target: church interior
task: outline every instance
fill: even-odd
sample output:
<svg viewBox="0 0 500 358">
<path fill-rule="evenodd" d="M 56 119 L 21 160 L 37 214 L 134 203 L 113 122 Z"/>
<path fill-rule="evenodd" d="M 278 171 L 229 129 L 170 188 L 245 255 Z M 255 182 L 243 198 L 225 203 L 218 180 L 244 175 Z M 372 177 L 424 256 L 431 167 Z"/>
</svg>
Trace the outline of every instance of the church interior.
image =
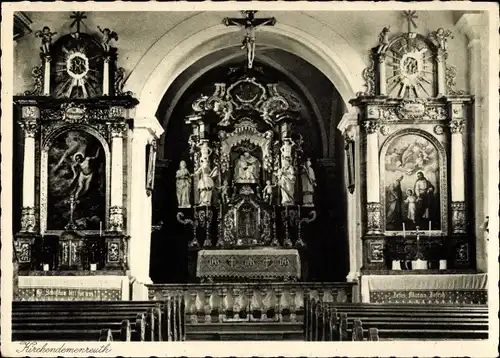
<svg viewBox="0 0 500 358">
<path fill-rule="evenodd" d="M 111 340 L 154 341 L 189 340 L 281 340 L 488 339 L 488 256 L 499 252 L 489 240 L 489 217 L 495 217 L 488 194 L 491 156 L 489 136 L 499 128 L 490 110 L 489 83 L 491 68 L 488 13 L 479 11 L 252 11 L 248 11 L 178 12 L 15 12 L 14 17 L 13 117 L 11 134 L 2 131 L 2 138 L 12 135 L 12 221 L 2 228 L 2 247 L 11 231 L 14 279 L 12 322 L 13 340 Z"/>
</svg>

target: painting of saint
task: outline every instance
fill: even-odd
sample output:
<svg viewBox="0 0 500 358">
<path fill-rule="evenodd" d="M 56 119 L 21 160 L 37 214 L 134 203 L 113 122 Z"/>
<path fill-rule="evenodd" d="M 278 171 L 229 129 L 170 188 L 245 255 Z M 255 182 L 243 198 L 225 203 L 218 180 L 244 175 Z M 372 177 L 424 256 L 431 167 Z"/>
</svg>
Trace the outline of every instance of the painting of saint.
<svg viewBox="0 0 500 358">
<path fill-rule="evenodd" d="M 47 229 L 52 230 L 62 230 L 70 221 L 70 198 L 74 199 L 76 203 L 73 210 L 73 220 L 78 229 L 91 230 L 98 230 L 105 217 L 105 158 L 104 151 L 99 141 L 92 135 L 84 131 L 71 130 L 63 133 L 56 137 L 48 152 L 48 196 Z"/>
<path fill-rule="evenodd" d="M 440 172 L 439 154 L 435 146 L 427 139 L 417 134 L 409 134 L 395 138 L 388 147 L 384 158 L 385 170 L 385 209 L 386 231 L 401 231 L 404 223 L 407 230 L 413 230 L 418 226 L 423 229 L 428 229 L 430 223 L 433 230 L 441 229 L 439 184 Z"/>
</svg>

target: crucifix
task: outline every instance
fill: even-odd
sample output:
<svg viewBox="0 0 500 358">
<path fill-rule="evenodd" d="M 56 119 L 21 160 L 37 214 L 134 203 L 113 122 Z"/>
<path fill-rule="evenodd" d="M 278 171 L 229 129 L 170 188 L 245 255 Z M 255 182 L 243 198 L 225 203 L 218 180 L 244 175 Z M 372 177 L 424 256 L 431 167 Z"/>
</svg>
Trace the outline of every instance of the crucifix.
<svg viewBox="0 0 500 358">
<path fill-rule="evenodd" d="M 83 21 L 83 19 L 86 19 L 87 17 L 83 11 L 75 11 L 71 16 L 70 14 L 70 18 L 75 20 L 70 24 L 71 29 L 76 23 L 77 31 L 76 29 L 76 33 L 80 33 L 80 26 Z"/>
<path fill-rule="evenodd" d="M 252 68 L 255 55 L 255 32 L 259 27 L 264 26 L 273 26 L 276 24 L 276 20 L 274 17 L 268 18 L 255 18 L 255 13 L 258 11 L 252 10 L 248 10 L 246 11 L 242 11 L 242 13 L 245 18 L 224 18 L 223 23 L 227 26 L 238 26 L 244 29 L 245 33 L 244 38 L 242 42 L 242 49 L 246 49 L 247 55 L 248 65 L 248 69 Z"/>
<path fill-rule="evenodd" d="M 411 33 L 411 29 L 412 25 L 416 30 L 417 26 L 415 22 L 414 19 L 418 19 L 418 16 L 416 15 L 416 11 L 403 11 L 403 17 L 406 19 L 407 23 L 408 33 Z"/>
<path fill-rule="evenodd" d="M 73 230 L 76 229 L 76 224 L 75 226 L 73 215 L 74 217 L 74 212 L 76 205 L 78 202 L 78 200 L 76 200 L 75 195 L 71 195 L 68 201 L 69 205 L 69 211 L 70 209 L 69 215 L 70 213 L 70 218 L 68 223 L 65 228 L 65 229 L 69 230 Z"/>
</svg>

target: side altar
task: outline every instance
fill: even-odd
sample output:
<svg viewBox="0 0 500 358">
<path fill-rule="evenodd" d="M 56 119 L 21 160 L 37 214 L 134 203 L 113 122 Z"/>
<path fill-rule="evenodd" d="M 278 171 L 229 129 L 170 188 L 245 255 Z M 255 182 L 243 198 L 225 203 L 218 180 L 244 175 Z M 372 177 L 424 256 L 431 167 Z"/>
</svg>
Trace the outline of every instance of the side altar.
<svg viewBox="0 0 500 358">
<path fill-rule="evenodd" d="M 202 95 L 192 104 L 193 112 L 186 119 L 186 124 L 192 127 L 192 133 L 189 138 L 190 159 L 180 161 L 176 176 L 176 190 L 179 210 L 177 214 L 178 221 L 192 227 L 192 238 L 188 245 L 192 249 L 199 248 L 197 263 L 197 277 L 203 281 L 245 279 L 288 280 L 300 280 L 300 250 L 306 247 L 302 234 L 303 226 L 315 220 L 316 214 L 313 197 L 316 181 L 311 159 L 306 157 L 302 148 L 302 136 L 294 132 L 294 123 L 300 120 L 300 104 L 281 94 L 277 84 L 258 82 L 248 71 L 228 83 L 217 83 L 211 96 Z"/>
</svg>

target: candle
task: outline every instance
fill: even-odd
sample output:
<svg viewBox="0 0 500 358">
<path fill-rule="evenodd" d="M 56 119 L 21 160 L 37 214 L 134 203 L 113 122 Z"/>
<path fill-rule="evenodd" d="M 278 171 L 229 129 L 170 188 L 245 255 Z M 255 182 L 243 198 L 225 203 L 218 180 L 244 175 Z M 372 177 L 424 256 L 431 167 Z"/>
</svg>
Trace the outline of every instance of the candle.
<svg viewBox="0 0 500 358">
<path fill-rule="evenodd" d="M 429 237 L 431 234 L 431 221 L 429 221 Z"/>
<path fill-rule="evenodd" d="M 99 232 L 100 236 L 102 236 L 102 221 L 100 221 L 100 225 Z"/>
<path fill-rule="evenodd" d="M 403 237 L 405 237 L 405 224 L 403 221 Z"/>
</svg>

